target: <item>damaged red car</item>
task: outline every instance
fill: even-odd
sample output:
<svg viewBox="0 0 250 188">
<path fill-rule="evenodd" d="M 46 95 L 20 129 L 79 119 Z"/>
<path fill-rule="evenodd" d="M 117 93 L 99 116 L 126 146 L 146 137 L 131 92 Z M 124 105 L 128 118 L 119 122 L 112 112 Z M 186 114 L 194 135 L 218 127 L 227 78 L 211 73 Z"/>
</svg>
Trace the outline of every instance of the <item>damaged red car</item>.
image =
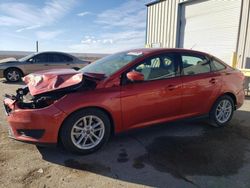
<svg viewBox="0 0 250 188">
<path fill-rule="evenodd" d="M 241 72 L 231 67 L 212 55 L 196 51 L 180 49 L 139 49 L 117 53 L 106 57 L 86 66 L 79 71 L 64 69 L 38 72 L 25 76 L 24 81 L 28 86 L 17 90 L 15 95 L 5 95 L 4 104 L 9 124 L 9 135 L 16 140 L 38 144 L 54 144 L 61 142 L 67 150 L 84 154 L 90 153 L 102 147 L 108 140 L 112 134 L 132 129 L 170 121 L 199 116 L 208 117 L 212 125 L 218 127 L 224 127 L 231 119 L 234 111 L 242 105 L 244 100 L 244 92 L 243 87 L 244 77 Z"/>
</svg>

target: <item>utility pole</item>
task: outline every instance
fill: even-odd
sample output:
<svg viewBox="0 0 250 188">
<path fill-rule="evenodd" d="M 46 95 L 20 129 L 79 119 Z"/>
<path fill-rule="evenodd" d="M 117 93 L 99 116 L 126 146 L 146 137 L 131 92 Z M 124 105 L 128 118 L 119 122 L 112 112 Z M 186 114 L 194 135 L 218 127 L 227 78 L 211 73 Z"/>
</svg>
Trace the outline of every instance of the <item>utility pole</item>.
<svg viewBox="0 0 250 188">
<path fill-rule="evenodd" d="M 36 41 L 36 52 L 38 52 L 38 41 Z"/>
</svg>

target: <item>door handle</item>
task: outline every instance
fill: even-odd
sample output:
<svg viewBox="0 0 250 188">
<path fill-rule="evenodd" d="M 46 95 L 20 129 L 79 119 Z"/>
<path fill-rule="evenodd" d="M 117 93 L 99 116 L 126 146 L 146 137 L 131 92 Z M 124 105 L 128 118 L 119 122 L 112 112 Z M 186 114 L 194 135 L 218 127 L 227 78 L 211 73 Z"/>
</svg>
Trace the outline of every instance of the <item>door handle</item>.
<svg viewBox="0 0 250 188">
<path fill-rule="evenodd" d="M 179 86 L 175 85 L 170 84 L 170 85 L 167 86 L 167 89 L 171 91 L 177 88 Z"/>
<path fill-rule="evenodd" d="M 48 64 L 44 64 L 44 66 L 48 66 Z"/>
<path fill-rule="evenodd" d="M 212 78 L 212 80 L 211 78 L 209 82 L 213 84 L 214 84 L 218 81 L 214 78 Z"/>
</svg>

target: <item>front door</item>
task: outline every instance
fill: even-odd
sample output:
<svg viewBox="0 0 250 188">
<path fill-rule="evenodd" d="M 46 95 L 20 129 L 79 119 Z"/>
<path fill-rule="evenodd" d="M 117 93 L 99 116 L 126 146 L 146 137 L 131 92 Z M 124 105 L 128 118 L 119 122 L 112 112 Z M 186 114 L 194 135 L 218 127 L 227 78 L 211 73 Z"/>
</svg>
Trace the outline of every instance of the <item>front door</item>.
<svg viewBox="0 0 250 188">
<path fill-rule="evenodd" d="M 128 81 L 123 84 L 121 92 L 121 100 L 123 124 L 125 128 L 139 127 L 168 120 L 172 120 L 178 116 L 180 112 L 182 84 L 181 79 L 178 73 L 179 67 L 174 53 L 167 53 L 148 58 L 139 63 L 127 72 L 134 71 L 141 72 L 144 76 L 144 82 L 130 82 Z"/>
<path fill-rule="evenodd" d="M 48 63 L 48 55 L 45 53 L 40 53 L 42 54 L 38 54 L 34 56 L 27 60 L 27 61 L 24 65 L 25 70 L 26 74 L 27 74 L 43 70 L 50 69 L 46 66 Z"/>
</svg>

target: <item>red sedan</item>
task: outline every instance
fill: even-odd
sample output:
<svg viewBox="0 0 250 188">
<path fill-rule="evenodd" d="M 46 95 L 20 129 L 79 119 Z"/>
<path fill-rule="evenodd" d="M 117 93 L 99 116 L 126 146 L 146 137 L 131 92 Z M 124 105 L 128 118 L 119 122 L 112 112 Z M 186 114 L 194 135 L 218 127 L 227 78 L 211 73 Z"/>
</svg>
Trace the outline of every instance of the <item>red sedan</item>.
<svg viewBox="0 0 250 188">
<path fill-rule="evenodd" d="M 198 116 L 206 116 L 210 119 L 211 125 L 218 127 L 224 127 L 231 119 L 234 111 L 242 105 L 244 100 L 244 93 L 243 89 L 244 77 L 241 72 L 231 67 L 212 55 L 196 51 L 180 49 L 139 49 L 123 52 L 108 56 L 89 65 L 78 71 L 63 69 L 33 73 L 23 78 L 28 87 L 18 89 L 16 95 L 6 95 L 4 102 L 9 124 L 10 136 L 17 140 L 42 144 L 55 144 L 61 141 L 65 148 L 71 151 L 85 154 L 95 151 L 105 144 L 113 133 L 117 133 L 131 129 L 148 126 L 154 124 Z"/>
</svg>

